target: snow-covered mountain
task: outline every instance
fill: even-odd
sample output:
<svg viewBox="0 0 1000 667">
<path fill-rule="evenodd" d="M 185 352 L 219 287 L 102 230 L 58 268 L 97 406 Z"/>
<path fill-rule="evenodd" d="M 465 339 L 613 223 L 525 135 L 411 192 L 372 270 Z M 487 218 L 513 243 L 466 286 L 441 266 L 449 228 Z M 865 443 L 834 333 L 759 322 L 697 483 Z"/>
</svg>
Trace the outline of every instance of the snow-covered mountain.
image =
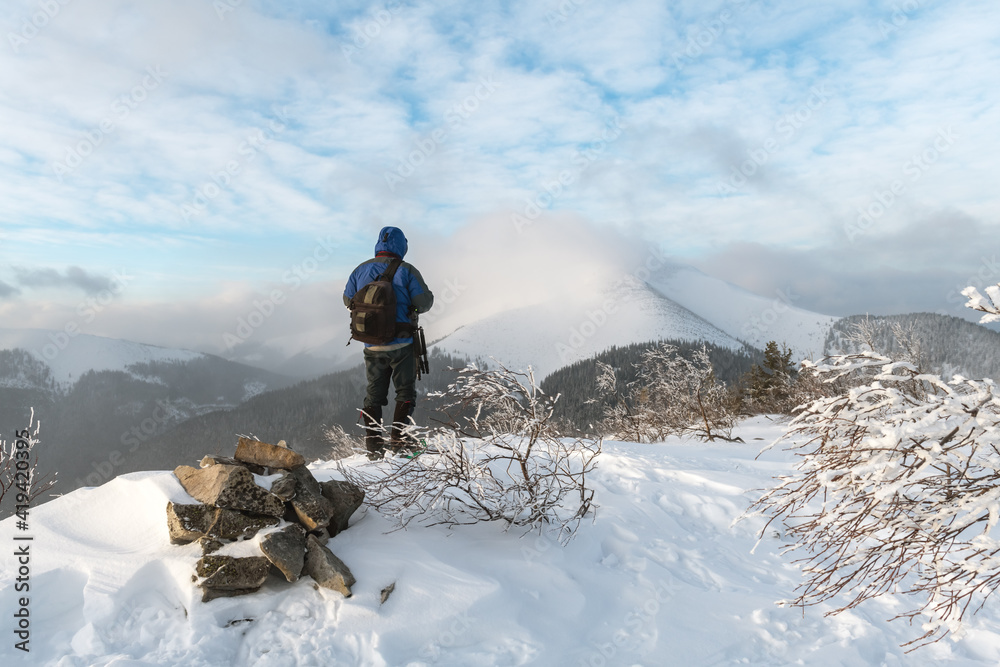
<svg viewBox="0 0 1000 667">
<path fill-rule="evenodd" d="M 514 305 L 483 315 L 474 306 L 476 294 L 465 294 L 455 302 L 440 300 L 422 320 L 429 344 L 443 352 L 474 359 L 492 357 L 511 367 L 524 368 L 531 364 L 539 379 L 566 365 L 594 355 L 611 347 L 664 339 L 708 342 L 738 350 L 746 343 L 762 349 L 771 339 L 788 345 L 798 358 L 816 358 L 822 354 L 823 344 L 835 318 L 794 307 L 794 295 L 777 294 L 772 298 L 760 296 L 685 265 L 667 264 L 654 271 L 621 272 L 618 277 L 596 285 L 591 283 L 586 293 L 546 295 L 513 294 L 508 301 Z M 335 323 L 329 327 L 235 348 L 226 358 L 288 374 L 315 375 L 351 367 L 361 361 L 360 345 L 345 346 L 349 338 L 346 311 L 334 310 Z"/>
<path fill-rule="evenodd" d="M 539 380 L 559 368 L 592 356 L 611 347 L 662 339 L 702 340 L 733 349 L 744 347 L 737 339 L 675 302 L 658 294 L 643 282 L 628 279 L 620 285 L 569 302 L 558 299 L 497 314 L 461 327 L 438 340 L 431 346 L 456 356 L 491 357 L 511 368 L 522 369 L 530 365 Z"/>
<path fill-rule="evenodd" d="M 824 342 L 836 318 L 795 307 L 794 303 L 798 298 L 794 293 L 777 291 L 773 297 L 764 297 L 704 273 L 692 267 L 680 265 L 668 265 L 653 273 L 648 281 L 650 288 L 674 302 L 689 309 L 728 334 L 762 350 L 770 340 L 787 345 L 798 359 L 818 359 L 824 352 Z"/>
<path fill-rule="evenodd" d="M 799 309 L 778 300 L 764 298 L 686 266 L 667 266 L 643 279 L 631 274 L 572 300 L 557 298 L 527 307 L 511 310 L 462 326 L 436 341 L 435 346 L 451 354 L 478 357 L 490 356 L 517 369 L 531 365 L 540 379 L 566 365 L 590 357 L 611 347 L 664 339 L 702 341 L 739 351 L 746 343 L 762 349 L 770 339 L 787 344 L 798 358 L 821 356 L 825 338 L 836 318 Z"/>
<path fill-rule="evenodd" d="M 207 355 L 187 350 L 166 348 L 123 340 L 78 333 L 71 337 L 64 332 L 56 330 L 0 328 L 0 350 L 23 349 L 38 361 L 48 366 L 55 381 L 65 387 L 72 384 L 88 371 L 120 371 L 128 373 L 130 367 L 136 364 L 163 362 L 186 362 L 203 358 Z"/>
<path fill-rule="evenodd" d="M 791 453 L 773 449 L 756 458 L 759 446 L 672 439 L 657 445 L 608 442 L 590 481 L 599 510 L 566 548 L 535 534 L 505 533 L 500 525 L 414 527 L 390 533 L 391 523 L 364 506 L 352 519 L 351 527 L 327 543 L 358 578 L 351 598 L 313 586 L 308 577 L 291 585 L 274 573 L 257 594 L 202 602 L 191 576 L 201 547 L 170 545 L 164 509 L 168 500 L 191 502 L 171 472 L 134 472 L 97 488 L 81 489 L 31 511 L 28 531 L 18 531 L 14 518 L 0 522 L 0 536 L 33 536 L 32 542 L 11 542 L 0 554 L 0 606 L 8 618 L 8 639 L 0 644 L 0 664 L 80 666 L 170 665 L 353 666 L 645 665 L 650 666 L 769 665 L 850 666 L 996 665 L 1000 659 L 1000 601 L 993 597 L 969 621 L 966 634 L 907 654 L 900 644 L 920 634 L 919 625 L 887 621 L 914 601 L 875 600 L 836 616 L 824 616 L 844 601 L 835 600 L 804 609 L 777 607 L 774 602 L 791 597 L 802 576 L 773 527 L 754 549 L 763 518 L 732 524 L 774 475 L 790 473 L 798 459 Z M 760 417 L 740 424 L 735 432 L 749 443 L 767 444 L 781 432 L 781 425 Z M 30 597 L 30 655 L 17 650 L 11 629 L 19 597 Z M 14 546 L 30 545 L 30 595 L 15 590 L 20 567 Z M 314 463 L 310 467 L 320 481 L 340 476 L 333 463 Z M 344 462 L 351 466 L 373 465 L 357 456 Z M 396 587 L 383 605 L 380 592 L 392 583 Z"/>
</svg>

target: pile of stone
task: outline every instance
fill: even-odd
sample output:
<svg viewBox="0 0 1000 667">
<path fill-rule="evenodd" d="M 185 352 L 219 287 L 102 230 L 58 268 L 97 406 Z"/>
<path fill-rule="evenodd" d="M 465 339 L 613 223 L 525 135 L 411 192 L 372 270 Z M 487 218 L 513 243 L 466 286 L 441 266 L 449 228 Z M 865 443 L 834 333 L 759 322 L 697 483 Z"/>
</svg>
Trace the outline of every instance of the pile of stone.
<svg viewBox="0 0 1000 667">
<path fill-rule="evenodd" d="M 167 503 L 167 516 L 171 542 L 175 544 L 199 543 L 203 554 L 196 566 L 197 575 L 193 579 L 203 589 L 203 601 L 257 592 L 275 567 L 291 583 L 308 574 L 319 585 L 350 596 L 355 580 L 348 567 L 327 548 L 326 541 L 347 528 L 350 517 L 363 501 L 364 493 L 353 484 L 335 480 L 320 483 L 313 477 L 301 455 L 287 448 L 283 440 L 275 445 L 240 437 L 234 458 L 207 456 L 200 462 L 200 468 L 180 466 L 174 472 L 184 488 L 199 504 Z M 271 478 L 260 482 L 257 475 Z"/>
</svg>

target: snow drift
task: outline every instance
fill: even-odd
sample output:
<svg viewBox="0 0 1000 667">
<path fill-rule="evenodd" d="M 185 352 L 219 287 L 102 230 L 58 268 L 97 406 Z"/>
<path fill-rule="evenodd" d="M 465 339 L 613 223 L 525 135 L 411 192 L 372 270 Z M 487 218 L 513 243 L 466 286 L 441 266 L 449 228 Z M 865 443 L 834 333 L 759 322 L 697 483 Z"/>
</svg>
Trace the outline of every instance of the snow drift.
<svg viewBox="0 0 1000 667">
<path fill-rule="evenodd" d="M 712 444 L 676 439 L 654 445 L 608 442 L 592 482 L 600 509 L 565 549 L 534 533 L 523 537 L 492 524 L 386 532 L 391 526 L 377 515 L 360 509 L 348 530 L 329 542 L 358 578 L 352 598 L 273 576 L 255 596 L 201 602 L 191 577 L 198 548 L 170 546 L 164 516 L 166 502 L 184 493 L 170 472 L 144 472 L 123 476 L 98 488 L 80 489 L 30 513 L 32 653 L 14 650 L 11 635 L 0 647 L 0 660 L 7 665 L 234 665 L 576 665 L 995 665 L 1000 658 L 1000 609 L 991 602 L 970 622 L 968 635 L 905 655 L 898 645 L 913 636 L 912 627 L 884 621 L 899 610 L 895 602 L 878 600 L 836 617 L 824 618 L 825 605 L 803 611 L 776 607 L 775 600 L 789 597 L 800 576 L 796 567 L 780 554 L 780 540 L 773 533 L 751 554 L 761 522 L 732 523 L 774 474 L 791 469 L 793 456 L 774 450 L 755 460 L 758 449 L 779 434 L 781 427 L 761 417 L 741 424 L 735 432 L 751 444 Z M 0 560 L 0 607 L 10 627 L 17 563 L 8 547 Z M 310 468 L 320 481 L 337 475 L 331 464 L 313 463 Z M 0 523 L 0 533 L 8 544 L 17 531 L 13 519 Z M 395 592 L 381 605 L 381 591 L 394 582 Z"/>
</svg>

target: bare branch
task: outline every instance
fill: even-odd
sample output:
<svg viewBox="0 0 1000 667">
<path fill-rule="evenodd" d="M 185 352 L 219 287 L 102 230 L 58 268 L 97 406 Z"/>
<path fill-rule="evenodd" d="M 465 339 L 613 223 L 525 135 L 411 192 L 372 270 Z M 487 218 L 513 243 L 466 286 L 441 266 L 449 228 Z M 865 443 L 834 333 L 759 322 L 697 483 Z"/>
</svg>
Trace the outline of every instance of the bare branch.
<svg viewBox="0 0 1000 667">
<path fill-rule="evenodd" d="M 427 443 L 427 451 L 412 459 L 388 459 L 372 465 L 356 467 L 340 466 L 345 477 L 365 490 L 367 503 L 402 529 L 414 521 L 426 525 L 461 525 L 487 521 L 501 521 L 507 529 L 514 526 L 532 530 L 552 529 L 563 544 L 572 538 L 583 519 L 595 510 L 593 491 L 586 486 L 587 474 L 594 470 L 601 447 L 601 440 L 563 438 L 554 425 L 552 417 L 557 398 L 545 395 L 535 381 L 533 371 L 512 371 L 501 365 L 495 370 L 480 370 L 472 365 L 460 371 L 457 380 L 438 396 L 445 398 L 443 409 L 447 417 L 439 428 L 424 432 L 412 425 L 406 433 Z"/>
</svg>

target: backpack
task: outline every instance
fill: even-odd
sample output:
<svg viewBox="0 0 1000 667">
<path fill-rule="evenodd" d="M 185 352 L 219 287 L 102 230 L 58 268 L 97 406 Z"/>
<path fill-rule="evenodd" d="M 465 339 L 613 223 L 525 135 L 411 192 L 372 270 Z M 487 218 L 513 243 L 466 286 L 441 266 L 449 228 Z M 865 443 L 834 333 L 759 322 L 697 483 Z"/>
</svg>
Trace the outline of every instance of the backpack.
<svg viewBox="0 0 1000 667">
<path fill-rule="evenodd" d="M 397 323 L 396 318 L 397 302 L 392 280 L 402 260 L 395 257 L 381 275 L 358 290 L 352 299 L 350 307 L 351 311 L 350 323 L 351 337 L 363 343 L 376 344 L 386 344 L 397 338 Z M 407 328 L 404 323 L 399 328 Z"/>
</svg>

